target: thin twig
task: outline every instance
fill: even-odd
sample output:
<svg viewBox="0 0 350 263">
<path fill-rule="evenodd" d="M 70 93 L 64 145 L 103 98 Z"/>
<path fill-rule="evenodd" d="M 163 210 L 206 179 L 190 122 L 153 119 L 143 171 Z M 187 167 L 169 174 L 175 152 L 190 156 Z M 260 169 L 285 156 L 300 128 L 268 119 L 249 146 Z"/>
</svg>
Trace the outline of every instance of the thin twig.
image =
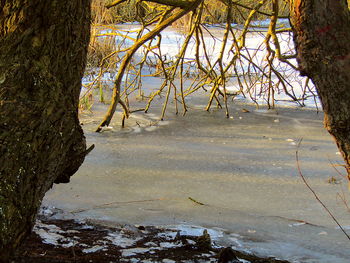
<svg viewBox="0 0 350 263">
<path fill-rule="evenodd" d="M 315 198 L 323 207 L 333 220 L 339 227 L 341 230 L 350 241 L 350 237 L 343 228 L 338 221 L 326 206 L 320 199 L 316 193 L 309 184 L 306 180 L 301 171 L 299 158 L 299 154 L 298 153 L 302 140 L 301 138 L 297 146 L 296 155 L 296 162 L 299 174 L 302 179 L 304 183 L 307 187 L 313 194 Z"/>
</svg>

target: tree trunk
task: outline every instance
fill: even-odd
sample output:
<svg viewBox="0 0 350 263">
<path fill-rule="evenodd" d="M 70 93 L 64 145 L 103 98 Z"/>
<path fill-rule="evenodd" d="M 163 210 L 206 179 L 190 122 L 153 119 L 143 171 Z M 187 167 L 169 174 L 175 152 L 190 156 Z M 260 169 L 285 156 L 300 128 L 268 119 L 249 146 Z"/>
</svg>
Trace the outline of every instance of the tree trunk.
<svg viewBox="0 0 350 263">
<path fill-rule="evenodd" d="M 0 0 L 0 256 L 0 262 L 7 262 L 10 255 L 32 229 L 39 206 L 46 191 L 55 183 L 68 182 L 70 176 L 75 173 L 83 161 L 86 154 L 85 138 L 77 116 L 80 87 L 85 65 L 90 28 L 90 0 Z"/>
<path fill-rule="evenodd" d="M 295 35 L 294 39 L 296 46 L 297 58 L 301 74 L 308 76 L 312 79 L 317 89 L 325 115 L 324 122 L 325 126 L 329 132 L 335 139 L 338 147 L 345 161 L 348 176 L 350 176 L 350 15 L 348 7 L 347 0 L 325 0 L 321 1 L 311 0 L 290 0 L 291 21 Z"/>
</svg>

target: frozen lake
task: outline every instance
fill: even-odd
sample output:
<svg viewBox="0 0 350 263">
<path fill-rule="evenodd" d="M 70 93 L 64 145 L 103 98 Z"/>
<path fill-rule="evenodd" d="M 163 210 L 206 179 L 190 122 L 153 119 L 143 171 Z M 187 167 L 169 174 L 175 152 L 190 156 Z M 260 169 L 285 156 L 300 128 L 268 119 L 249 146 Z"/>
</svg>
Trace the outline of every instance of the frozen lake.
<svg viewBox="0 0 350 263">
<path fill-rule="evenodd" d="M 82 116 L 88 145 L 93 143 L 97 146 L 88 156 L 80 169 L 67 185 L 56 185 L 46 195 L 43 205 L 61 208 L 68 217 L 87 218 L 122 223 L 152 225 L 187 225 L 221 229 L 224 233 L 219 242 L 239 249 L 289 260 L 293 262 L 349 262 L 349 242 L 307 189 L 298 175 L 295 158 L 297 139 L 304 138 L 300 150 L 301 167 L 305 177 L 343 226 L 350 228 L 350 215 L 337 196 L 343 189 L 348 197 L 346 180 L 341 181 L 329 162 L 341 161 L 334 142 L 322 126 L 322 114 L 312 109 L 295 109 L 283 108 L 270 112 L 240 102 L 232 103 L 230 109 L 233 118 L 226 119 L 222 110 L 207 112 L 202 109 L 207 99 L 199 96 L 190 101 L 191 109 L 185 117 L 173 115 L 170 110 L 163 122 L 158 121 L 160 106 L 156 104 L 148 114 L 134 113 L 123 131 L 120 127 L 120 120 L 116 118 L 111 129 L 99 134 L 93 132 L 99 122 L 104 106 L 95 103 L 92 114 Z M 328 182 L 331 176 L 336 176 L 341 184 L 332 184 Z M 190 200 L 189 197 L 204 204 L 200 205 Z"/>
<path fill-rule="evenodd" d="M 65 211 L 63 216 L 77 218 L 90 218 L 100 221 L 135 224 L 173 226 L 186 229 L 190 226 L 203 227 L 220 232 L 217 239 L 220 244 L 266 256 L 273 256 L 293 262 L 343 263 L 348 262 L 350 257 L 349 242 L 303 183 L 297 171 L 295 155 L 299 138 L 304 138 L 299 151 L 303 174 L 314 189 L 344 227 L 350 230 L 350 218 L 348 210 L 339 197 L 339 193 L 349 197 L 347 181 L 337 174 L 331 163 L 343 162 L 335 144 L 322 125 L 323 114 L 316 111 L 313 100 L 309 98 L 305 103 L 309 108 L 291 108 L 283 107 L 268 112 L 263 106 L 259 110 L 240 96 L 229 104 L 230 118 L 226 119 L 223 110 L 213 110 L 209 113 L 203 110 L 208 101 L 208 94 L 196 94 L 186 99 L 190 109 L 186 116 L 176 116 L 171 102 L 164 121 L 159 121 L 162 100 L 155 101 L 147 115 L 141 112 L 132 114 L 124 129 L 120 128 L 120 112 L 116 113 L 110 128 L 101 133 L 94 133 L 106 109 L 105 105 L 94 103 L 91 114 L 85 112 L 81 117 L 88 144 L 95 144 L 95 148 L 88 156 L 80 169 L 68 185 L 56 185 L 46 195 L 43 204 L 50 207 L 54 206 Z M 185 37 L 169 30 L 163 33 L 164 44 L 162 52 L 172 56 L 177 55 L 178 45 Z M 143 79 L 146 95 L 161 86 L 161 78 L 148 77 Z M 302 93 L 304 80 L 294 73 L 288 79 L 298 95 Z M 253 49 L 263 40 L 262 35 L 254 34 L 246 37 Z M 130 96 L 132 109 L 143 108 L 145 104 Z M 287 105 L 285 93 L 275 93 L 276 97 L 281 100 L 277 105 Z M 208 46 L 213 45 L 213 54 L 219 45 L 208 39 Z M 257 54 L 255 62 L 264 63 L 264 56 Z M 238 90 L 234 80 L 227 89 Z M 264 94 L 256 100 L 266 101 Z M 104 79 L 107 84 L 111 84 L 112 79 Z M 186 57 L 193 56 L 190 48 Z"/>
</svg>

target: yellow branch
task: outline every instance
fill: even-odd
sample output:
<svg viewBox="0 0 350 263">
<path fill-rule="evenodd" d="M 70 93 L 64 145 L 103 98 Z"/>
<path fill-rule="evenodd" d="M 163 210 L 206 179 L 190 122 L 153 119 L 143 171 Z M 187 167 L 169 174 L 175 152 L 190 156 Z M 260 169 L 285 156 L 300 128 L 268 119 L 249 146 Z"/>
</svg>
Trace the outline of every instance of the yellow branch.
<svg viewBox="0 0 350 263">
<path fill-rule="evenodd" d="M 104 126 L 108 126 L 110 123 L 120 99 L 120 87 L 124 73 L 132 58 L 136 51 L 148 41 L 156 36 L 163 30 L 173 23 L 173 22 L 177 20 L 192 10 L 198 7 L 198 5 L 202 3 L 203 0 L 196 0 L 194 1 L 188 2 L 189 4 L 186 9 L 177 11 L 174 15 L 166 19 L 159 24 L 150 32 L 143 36 L 136 42 L 134 44 L 127 53 L 124 58 L 120 66 L 116 79 L 115 79 L 111 104 L 104 118 L 96 130 L 96 132 L 100 132 Z"/>
</svg>

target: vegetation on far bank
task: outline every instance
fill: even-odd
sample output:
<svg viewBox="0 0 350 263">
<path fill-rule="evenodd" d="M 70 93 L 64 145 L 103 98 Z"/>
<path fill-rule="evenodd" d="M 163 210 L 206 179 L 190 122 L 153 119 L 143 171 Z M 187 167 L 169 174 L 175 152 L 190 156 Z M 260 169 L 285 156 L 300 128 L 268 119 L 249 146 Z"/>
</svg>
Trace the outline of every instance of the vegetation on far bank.
<svg viewBox="0 0 350 263">
<path fill-rule="evenodd" d="M 129 0 L 116 6 L 111 9 L 106 9 L 105 6 L 114 1 L 98 0 L 92 0 L 92 20 L 94 24 L 116 24 L 128 22 L 142 22 L 143 18 L 149 16 L 157 9 L 159 10 L 164 9 L 164 6 L 156 3 L 151 3 L 143 1 Z M 204 15 L 204 22 L 209 24 L 224 23 L 226 22 L 225 10 L 225 6 L 221 0 L 213 0 L 206 2 L 207 7 Z M 238 1 L 235 1 L 236 7 L 232 11 L 233 23 L 244 23 L 246 18 L 259 1 L 253 0 L 242 0 Z M 267 19 L 265 14 L 271 13 L 272 6 L 268 4 L 262 7 L 259 13 L 254 14 L 253 20 Z M 279 0 L 280 7 L 281 6 L 279 15 L 286 18 L 289 14 L 289 5 L 287 0 Z M 180 26 L 184 24 L 177 22 L 176 25 Z"/>
</svg>

